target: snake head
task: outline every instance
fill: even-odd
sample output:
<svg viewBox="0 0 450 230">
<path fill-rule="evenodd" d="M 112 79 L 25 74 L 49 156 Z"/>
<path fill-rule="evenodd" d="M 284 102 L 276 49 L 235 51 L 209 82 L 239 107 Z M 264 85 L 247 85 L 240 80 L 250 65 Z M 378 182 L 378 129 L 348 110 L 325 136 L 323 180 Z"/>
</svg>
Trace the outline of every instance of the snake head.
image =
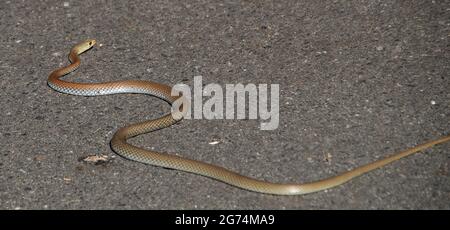
<svg viewBox="0 0 450 230">
<path fill-rule="evenodd" d="M 88 50 L 96 44 L 96 40 L 92 39 L 88 39 L 76 45 L 73 49 L 75 49 L 76 53 L 79 54 L 80 54 Z"/>
</svg>

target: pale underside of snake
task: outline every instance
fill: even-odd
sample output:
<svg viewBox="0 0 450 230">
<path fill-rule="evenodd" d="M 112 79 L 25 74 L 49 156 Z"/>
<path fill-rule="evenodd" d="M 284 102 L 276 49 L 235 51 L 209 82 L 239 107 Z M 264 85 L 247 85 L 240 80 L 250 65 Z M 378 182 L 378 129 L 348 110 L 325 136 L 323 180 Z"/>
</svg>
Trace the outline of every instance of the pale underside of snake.
<svg viewBox="0 0 450 230">
<path fill-rule="evenodd" d="M 305 194 L 320 191 L 340 185 L 354 178 L 388 164 L 402 158 L 444 142 L 450 141 L 450 135 L 413 147 L 390 156 L 332 177 L 314 182 L 302 184 L 289 184 L 273 183 L 247 177 L 218 166 L 173 155 L 156 152 L 134 146 L 127 143 L 127 139 L 146 133 L 161 129 L 170 126 L 183 118 L 179 116 L 173 116 L 170 113 L 157 119 L 145 121 L 121 128 L 115 133 L 111 141 L 111 148 L 118 154 L 125 158 L 151 165 L 160 166 L 166 168 L 170 168 L 193 173 L 212 178 L 240 188 L 256 192 L 280 195 L 294 195 Z M 124 93 L 130 93 L 145 94 L 155 96 L 164 100 L 171 104 L 179 97 L 171 95 L 171 87 L 161 84 L 153 82 L 140 80 L 128 80 L 100 83 L 77 83 L 64 81 L 59 78 L 74 71 L 80 66 L 80 60 L 78 55 L 90 49 L 97 42 L 94 40 L 87 40 L 78 44 L 72 48 L 69 55 L 70 65 L 58 69 L 52 72 L 48 78 L 48 85 L 55 90 L 63 93 L 75 95 L 90 96 L 104 95 Z"/>
</svg>

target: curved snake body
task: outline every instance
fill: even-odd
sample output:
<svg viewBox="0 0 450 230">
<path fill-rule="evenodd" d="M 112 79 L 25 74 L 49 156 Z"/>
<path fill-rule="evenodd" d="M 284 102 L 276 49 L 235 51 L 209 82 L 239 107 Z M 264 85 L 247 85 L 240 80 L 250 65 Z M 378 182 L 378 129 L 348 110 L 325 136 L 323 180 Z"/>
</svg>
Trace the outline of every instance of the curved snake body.
<svg viewBox="0 0 450 230">
<path fill-rule="evenodd" d="M 172 116 L 172 114 L 168 114 L 160 118 L 142 122 L 125 127 L 118 130 L 113 137 L 111 141 L 111 146 L 114 151 L 125 158 L 152 165 L 176 169 L 201 175 L 215 179 L 243 189 L 263 193 L 282 195 L 294 195 L 310 193 L 334 187 L 342 184 L 356 177 L 402 158 L 423 150 L 437 144 L 446 142 L 450 140 L 450 135 L 417 146 L 398 153 L 386 158 L 354 169 L 336 176 L 314 182 L 302 184 L 281 184 L 268 182 L 247 177 L 218 166 L 173 155 L 165 154 L 140 148 L 127 143 L 127 139 L 134 137 L 141 134 L 150 132 L 170 126 L 183 118 L 179 116 Z M 171 104 L 179 97 L 171 96 L 171 87 L 154 82 L 138 80 L 129 80 L 99 83 L 77 83 L 60 80 L 61 77 L 76 70 L 80 64 L 79 55 L 88 50 L 96 44 L 95 40 L 87 40 L 73 47 L 69 55 L 70 65 L 58 69 L 52 72 L 48 78 L 48 85 L 55 90 L 67 94 L 87 96 L 93 96 L 124 93 L 135 93 L 152 95 L 162 99 Z"/>
</svg>

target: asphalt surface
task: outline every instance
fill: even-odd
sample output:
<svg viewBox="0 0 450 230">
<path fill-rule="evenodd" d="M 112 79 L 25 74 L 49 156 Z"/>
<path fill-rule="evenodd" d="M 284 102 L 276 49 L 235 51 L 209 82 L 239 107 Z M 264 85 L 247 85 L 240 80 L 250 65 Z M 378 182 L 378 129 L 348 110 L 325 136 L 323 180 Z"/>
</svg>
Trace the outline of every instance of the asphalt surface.
<svg viewBox="0 0 450 230">
<path fill-rule="evenodd" d="M 71 96 L 55 92 L 46 85 L 47 76 L 53 69 L 68 64 L 67 55 L 73 45 L 87 38 L 95 38 L 100 44 L 82 56 L 82 67 L 68 79 L 81 82 L 100 82 L 125 79 L 145 79 L 172 85 L 178 83 L 192 84 L 194 75 L 202 75 L 204 83 L 231 84 L 242 83 L 280 84 L 280 127 L 272 131 L 259 130 L 259 120 L 186 120 L 172 127 L 132 139 L 133 144 L 150 149 L 173 153 L 223 166 L 249 176 L 276 182 L 306 182 L 328 177 L 420 143 L 449 134 L 450 112 L 450 36 L 450 3 L 445 1 L 247 1 L 228 3 L 209 1 L 188 2 L 184 1 L 89 1 L 1 1 L 0 6 L 1 31 L 0 76 L 1 87 L 0 116 L 0 208 L 5 209 L 450 209 L 449 144 L 443 144 L 353 180 L 347 184 L 322 192 L 301 196 L 282 197 L 249 192 L 200 176 L 146 165 L 121 158 L 110 149 L 109 140 L 119 127 L 135 122 L 157 117 L 169 111 L 170 107 L 160 99 L 141 95 L 119 95 L 96 97 Z M 92 155 L 106 158 L 105 162 L 88 162 Z"/>
</svg>

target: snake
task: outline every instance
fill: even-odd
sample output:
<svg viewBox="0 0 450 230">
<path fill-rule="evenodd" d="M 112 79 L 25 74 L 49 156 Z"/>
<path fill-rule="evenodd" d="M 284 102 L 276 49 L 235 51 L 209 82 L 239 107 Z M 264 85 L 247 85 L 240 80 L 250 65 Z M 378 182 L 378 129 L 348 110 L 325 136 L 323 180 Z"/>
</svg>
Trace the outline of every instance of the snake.
<svg viewBox="0 0 450 230">
<path fill-rule="evenodd" d="M 129 144 L 127 140 L 136 136 L 169 127 L 183 119 L 183 114 L 177 114 L 169 113 L 158 118 L 144 121 L 120 128 L 113 136 L 110 142 L 111 149 L 116 153 L 124 158 L 150 165 L 183 171 L 211 178 L 242 189 L 260 193 L 279 195 L 298 195 L 316 192 L 342 185 L 354 178 L 367 173 L 405 157 L 422 151 L 435 145 L 450 141 L 450 135 L 444 136 L 391 155 L 387 157 L 328 178 L 303 184 L 289 183 L 274 183 L 245 176 L 238 173 L 216 165 L 171 154 L 152 151 Z M 93 96 L 117 94 L 143 94 L 153 96 L 166 101 L 171 105 L 183 95 L 171 96 L 172 87 L 162 84 L 145 80 L 124 80 L 99 83 L 79 83 L 62 80 L 60 78 L 75 71 L 81 64 L 79 55 L 90 49 L 96 44 L 96 40 L 89 39 L 75 45 L 70 51 L 69 56 L 70 64 L 55 70 L 49 75 L 47 82 L 48 86 L 61 93 L 84 96 Z"/>
</svg>

